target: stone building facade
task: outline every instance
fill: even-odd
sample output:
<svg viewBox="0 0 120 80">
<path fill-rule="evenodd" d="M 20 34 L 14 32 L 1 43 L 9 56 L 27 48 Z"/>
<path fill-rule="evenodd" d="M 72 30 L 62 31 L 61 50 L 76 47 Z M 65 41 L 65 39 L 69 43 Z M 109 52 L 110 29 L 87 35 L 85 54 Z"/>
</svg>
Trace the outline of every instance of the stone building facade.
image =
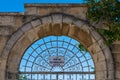
<svg viewBox="0 0 120 80">
<path fill-rule="evenodd" d="M 90 53 L 93 58 L 95 65 L 95 69 L 96 80 L 120 80 L 120 41 L 116 42 L 110 46 L 105 45 L 104 42 L 105 41 L 103 37 L 93 28 L 96 27 L 102 26 L 98 24 L 94 25 L 90 24 L 86 17 L 87 7 L 88 6 L 81 4 L 82 5 L 63 4 L 65 5 L 57 4 L 26 4 L 25 7 L 26 11 L 23 13 L 0 13 L 0 80 L 17 80 L 18 71 L 20 60 L 26 49 L 35 41 L 46 36 L 53 35 L 64 35 L 69 36 L 81 42 L 84 46 Z"/>
</svg>

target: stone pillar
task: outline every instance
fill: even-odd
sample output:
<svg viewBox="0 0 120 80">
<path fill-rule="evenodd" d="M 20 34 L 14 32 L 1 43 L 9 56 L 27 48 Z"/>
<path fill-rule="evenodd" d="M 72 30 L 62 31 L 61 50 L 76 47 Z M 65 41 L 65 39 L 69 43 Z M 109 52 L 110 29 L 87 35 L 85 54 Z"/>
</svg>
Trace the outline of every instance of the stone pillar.
<svg viewBox="0 0 120 80">
<path fill-rule="evenodd" d="M 113 58 L 114 58 L 115 72 L 115 80 L 120 80 L 120 41 L 117 41 L 113 43 L 111 48 L 112 50 Z"/>
</svg>

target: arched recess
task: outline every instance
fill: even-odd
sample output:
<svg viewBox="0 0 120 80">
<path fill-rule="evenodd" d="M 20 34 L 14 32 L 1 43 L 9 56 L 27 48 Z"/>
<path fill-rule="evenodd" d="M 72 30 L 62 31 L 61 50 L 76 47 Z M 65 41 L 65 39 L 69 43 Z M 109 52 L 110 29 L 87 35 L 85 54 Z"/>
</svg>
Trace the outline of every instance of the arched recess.
<svg viewBox="0 0 120 80">
<path fill-rule="evenodd" d="M 95 30 L 95 29 L 86 22 L 85 21 L 70 15 L 63 14 L 59 13 L 53 13 L 55 14 L 51 14 L 41 17 L 39 17 L 30 21 L 26 23 L 17 30 L 11 37 L 8 41 L 3 51 L 2 60 L 2 69 L 1 73 L 4 73 L 3 77 L 1 77 L 1 80 L 17 80 L 17 77 L 19 65 L 21 58 L 24 53 L 24 52 L 33 42 L 46 36 L 52 35 L 61 36 L 59 35 L 64 35 L 68 36 L 77 40 L 82 44 L 83 44 L 86 49 L 90 52 L 95 64 L 96 72 L 95 70 L 96 76 L 96 80 L 114 80 L 114 69 L 112 56 L 110 51 L 108 47 L 104 44 L 104 40 L 102 38 Z"/>
</svg>

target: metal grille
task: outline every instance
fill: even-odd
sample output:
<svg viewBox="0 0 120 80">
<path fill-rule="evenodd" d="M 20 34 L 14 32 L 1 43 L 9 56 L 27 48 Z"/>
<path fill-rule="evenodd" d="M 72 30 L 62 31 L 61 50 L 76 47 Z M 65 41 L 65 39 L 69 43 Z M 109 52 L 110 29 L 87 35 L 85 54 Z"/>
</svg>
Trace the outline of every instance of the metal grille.
<svg viewBox="0 0 120 80">
<path fill-rule="evenodd" d="M 94 64 L 94 63 L 91 56 L 89 52 L 81 49 L 78 46 L 80 43 L 77 41 L 69 37 L 65 36 L 49 36 L 44 38 L 43 38 L 37 41 L 30 46 L 26 51 L 21 60 L 20 66 L 19 69 L 19 80 L 95 80 L 95 76 L 94 69 L 95 71 Z"/>
</svg>

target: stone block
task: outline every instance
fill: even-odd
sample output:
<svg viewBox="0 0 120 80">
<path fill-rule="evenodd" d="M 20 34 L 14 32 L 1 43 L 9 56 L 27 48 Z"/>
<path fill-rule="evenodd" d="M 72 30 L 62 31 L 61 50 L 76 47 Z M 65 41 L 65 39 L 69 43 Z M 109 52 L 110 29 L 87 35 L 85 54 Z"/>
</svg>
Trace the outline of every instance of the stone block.
<svg viewBox="0 0 120 80">
<path fill-rule="evenodd" d="M 19 27 L 22 27 L 20 26 L 24 23 L 22 22 L 23 20 L 23 16 L 17 16 L 19 17 L 15 17 L 14 23 L 14 27 L 16 31 Z"/>
<path fill-rule="evenodd" d="M 0 69 L 1 73 L 0 71 L 0 80 L 6 80 L 4 78 L 5 70 Z"/>
<path fill-rule="evenodd" d="M 51 12 L 51 8 L 44 8 L 38 7 L 38 15 L 42 16 L 45 15 L 46 15 Z"/>
<path fill-rule="evenodd" d="M 115 69 L 116 71 L 120 71 L 120 53 L 117 53 L 113 54 L 114 59 L 114 63 Z"/>
<path fill-rule="evenodd" d="M 12 48 L 12 47 L 15 43 L 23 34 L 24 33 L 20 30 L 18 30 L 15 34 L 14 32 L 14 36 L 13 34 L 7 43 L 7 47 Z"/>
<path fill-rule="evenodd" d="M 97 72 L 96 73 L 96 79 L 99 80 L 107 80 L 107 75 L 106 77 L 107 73 L 106 71 L 99 71 Z"/>
<path fill-rule="evenodd" d="M 76 26 L 72 25 L 69 27 L 69 33 L 67 34 L 76 35 L 78 34 L 79 31 L 80 33 L 80 29 Z"/>
<path fill-rule="evenodd" d="M 103 51 L 105 56 L 108 61 L 108 64 L 112 64 L 111 63 L 113 64 L 113 56 L 112 58 L 111 52 L 109 48 L 105 48 Z M 112 62 L 110 62 L 111 60 Z"/>
<path fill-rule="evenodd" d="M 29 46 L 30 45 L 34 42 L 31 42 L 29 38 L 25 35 L 23 35 L 14 46 L 11 52 L 11 56 L 13 53 L 13 55 L 20 56 L 24 54 L 25 51 Z M 19 59 L 21 57 L 17 58 Z M 16 49 L 17 47 L 17 51 Z"/>
<path fill-rule="evenodd" d="M 34 32 L 34 30 L 30 30 L 26 32 L 25 35 L 29 40 L 29 41 L 33 42 L 37 40 L 38 39 L 39 39 L 37 34 L 38 33 Z"/>
<path fill-rule="evenodd" d="M 24 24 L 21 28 L 21 29 L 24 33 L 28 31 L 33 28 L 31 23 L 28 23 Z"/>
<path fill-rule="evenodd" d="M 86 17 L 87 7 L 72 7 L 66 10 L 68 11 L 65 13 L 70 14 L 74 15 L 72 14 L 76 15 L 75 16 L 80 18 L 81 19 L 87 20 L 86 19 Z"/>
<path fill-rule="evenodd" d="M 54 35 L 53 34 L 53 32 L 54 28 L 52 31 L 52 24 L 50 22 L 49 24 L 45 24 L 43 27 L 44 36 Z M 42 33 L 41 32 L 41 34 L 42 34 Z"/>
<path fill-rule="evenodd" d="M 2 55 L 3 48 L 4 48 L 6 43 L 8 39 L 8 37 L 6 37 L 0 36 L 0 55 Z"/>
<path fill-rule="evenodd" d="M 83 24 L 80 28 L 87 32 L 89 35 L 90 33 L 90 28 L 87 24 Z"/>
<path fill-rule="evenodd" d="M 114 79 L 115 72 L 112 70 L 110 71 L 109 69 L 108 74 L 108 80 L 110 80 Z"/>
<path fill-rule="evenodd" d="M 43 38 L 45 36 L 44 32 L 45 33 L 43 29 L 44 26 L 41 26 L 36 28 L 38 31 L 37 32 L 37 36 L 38 34 L 39 38 Z"/>
<path fill-rule="evenodd" d="M 0 35 L 3 36 L 7 36 L 12 34 L 14 30 L 15 29 L 11 26 L 0 26 Z"/>
<path fill-rule="evenodd" d="M 42 24 L 40 20 L 38 19 L 31 21 L 32 26 L 34 27 L 38 26 Z"/>
<path fill-rule="evenodd" d="M 99 61 L 95 64 L 96 66 L 95 65 L 96 72 L 98 72 L 101 71 L 99 72 L 103 71 L 107 71 L 107 69 L 106 62 L 104 61 Z"/>
<path fill-rule="evenodd" d="M 111 49 L 113 54 L 114 53 L 120 53 L 120 43 L 116 44 L 112 44 Z"/>
<path fill-rule="evenodd" d="M 0 24 L 2 24 L 2 16 L 0 16 Z"/>
<path fill-rule="evenodd" d="M 91 52 L 89 53 L 96 54 L 101 51 L 101 49 L 98 45 L 97 43 L 94 43 L 88 47 L 88 50 Z"/>
<path fill-rule="evenodd" d="M 120 80 L 120 71 L 115 71 L 115 79 Z"/>
<path fill-rule="evenodd" d="M 41 18 L 42 22 L 42 24 L 52 23 L 52 19 L 51 16 L 46 16 Z"/>
<path fill-rule="evenodd" d="M 81 43 L 82 41 L 83 44 L 86 48 L 92 45 L 93 43 L 91 37 L 89 33 L 82 29 L 81 28 L 79 32 L 78 30 L 78 34 L 77 32 L 76 37 L 77 35 Z"/>
<path fill-rule="evenodd" d="M 120 62 L 116 62 L 114 63 L 115 65 L 115 69 L 116 71 L 120 71 Z"/>
<path fill-rule="evenodd" d="M 26 7 L 26 10 L 25 15 L 37 15 L 38 14 L 37 10 L 38 12 L 37 7 Z"/>
<path fill-rule="evenodd" d="M 81 28 L 85 23 L 86 22 L 81 21 L 83 20 L 75 19 L 74 17 L 73 22 L 73 24 Z"/>
<path fill-rule="evenodd" d="M 120 64 L 120 53 L 114 53 L 113 56 L 115 62 L 119 62 Z"/>
<path fill-rule="evenodd" d="M 10 26 L 14 25 L 14 16 L 2 16 L 1 15 L 0 20 L 1 25 L 10 25 L 8 26 L 12 25 Z"/>
<path fill-rule="evenodd" d="M 53 23 L 52 30 L 54 35 L 58 36 L 62 34 L 61 32 L 62 28 L 62 24 L 56 24 L 58 23 L 54 24 Z"/>
<path fill-rule="evenodd" d="M 62 35 L 68 35 L 70 24 L 64 23 L 62 23 Z"/>
<path fill-rule="evenodd" d="M 95 63 L 95 64 L 102 61 L 105 61 L 105 57 L 103 52 L 101 51 L 93 55 L 92 56 Z"/>
<path fill-rule="evenodd" d="M 62 23 L 62 14 L 52 14 L 52 17 L 53 23 Z"/>
<path fill-rule="evenodd" d="M 17 32 L 13 35 L 11 37 L 8 41 L 3 51 L 4 58 L 5 56 L 6 58 L 8 54 L 11 49 L 16 42 L 19 38 L 20 36 L 21 38 L 22 33 L 23 35 L 22 31 L 18 30 L 20 31 Z"/>
<path fill-rule="evenodd" d="M 93 36 L 93 38 L 97 41 L 103 38 L 92 28 L 90 30 L 91 34 L 89 35 Z"/>
<path fill-rule="evenodd" d="M 63 15 L 63 23 L 65 23 L 72 24 L 73 22 L 73 18 L 74 17 L 70 16 Z"/>
<path fill-rule="evenodd" d="M 103 39 L 101 38 L 102 39 L 98 40 L 98 44 L 102 50 L 108 47 Z"/>
</svg>

